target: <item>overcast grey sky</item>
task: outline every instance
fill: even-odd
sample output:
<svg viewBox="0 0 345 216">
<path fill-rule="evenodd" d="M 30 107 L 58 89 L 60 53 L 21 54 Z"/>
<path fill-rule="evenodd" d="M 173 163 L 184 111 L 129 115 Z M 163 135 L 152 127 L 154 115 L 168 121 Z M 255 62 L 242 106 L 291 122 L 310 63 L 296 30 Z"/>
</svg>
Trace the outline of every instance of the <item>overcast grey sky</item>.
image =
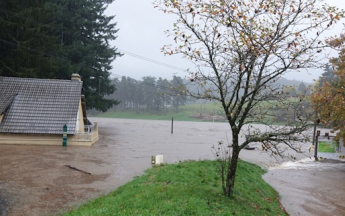
<svg viewBox="0 0 345 216">
<path fill-rule="evenodd" d="M 164 13 L 153 7 L 152 0 L 115 0 L 115 2 L 109 6 L 106 12 L 107 15 L 116 15 L 113 21 L 117 22 L 117 28 L 119 28 L 118 37 L 112 44 L 122 51 L 128 52 L 134 54 L 163 63 L 174 66 L 181 69 L 194 68 L 194 65 L 180 55 L 166 56 L 161 52 L 161 48 L 166 44 L 171 44 L 174 38 L 168 38 L 164 32 L 172 27 L 175 17 Z M 128 76 L 136 79 L 140 79 L 144 76 L 152 76 L 170 79 L 176 74 L 182 77 L 186 76 L 187 74 L 178 69 L 174 69 L 166 67 L 125 54 L 125 55 L 116 59 L 113 63 L 112 75 L 114 77 L 118 75 L 123 76 Z M 319 77 L 322 72 L 322 68 L 315 70 L 310 70 L 309 73 L 305 72 L 296 72 L 287 74 L 285 77 L 291 79 L 302 80 L 306 82 L 311 82 Z M 345 0 L 325 0 L 330 5 L 345 9 Z M 338 24 L 330 34 L 337 35 L 344 31 L 342 25 Z"/>
</svg>

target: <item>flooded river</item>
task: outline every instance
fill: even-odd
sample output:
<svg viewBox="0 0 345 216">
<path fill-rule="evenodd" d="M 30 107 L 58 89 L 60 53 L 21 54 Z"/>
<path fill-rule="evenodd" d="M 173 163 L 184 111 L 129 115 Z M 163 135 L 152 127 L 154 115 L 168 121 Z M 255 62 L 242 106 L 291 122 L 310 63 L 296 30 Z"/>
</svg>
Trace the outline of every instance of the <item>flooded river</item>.
<svg viewBox="0 0 345 216">
<path fill-rule="evenodd" d="M 222 123 L 174 122 L 174 134 L 171 134 L 171 122 L 163 121 L 95 118 L 91 120 L 99 122 L 100 140 L 91 147 L 68 147 L 64 149 L 58 146 L 20 146 L 0 145 L 0 215 L 58 215 L 76 205 L 98 196 L 109 192 L 129 181 L 135 176 L 143 174 L 144 170 L 151 167 L 151 155 L 164 155 L 164 163 L 174 163 L 185 160 L 215 159 L 210 149 L 220 141 L 227 142 L 231 137 L 228 124 Z M 345 215 L 344 193 L 345 164 L 315 162 L 308 159 L 311 155 L 301 155 L 290 152 L 299 162 L 278 161 L 261 152 L 260 147 L 255 150 L 242 150 L 240 157 L 268 169 L 263 178 L 274 187 L 282 196 L 282 202 L 287 211 L 292 215 Z M 68 168 L 64 165 L 69 165 L 92 174 L 88 175 Z M 309 145 L 305 145 L 304 150 L 308 149 Z"/>
</svg>

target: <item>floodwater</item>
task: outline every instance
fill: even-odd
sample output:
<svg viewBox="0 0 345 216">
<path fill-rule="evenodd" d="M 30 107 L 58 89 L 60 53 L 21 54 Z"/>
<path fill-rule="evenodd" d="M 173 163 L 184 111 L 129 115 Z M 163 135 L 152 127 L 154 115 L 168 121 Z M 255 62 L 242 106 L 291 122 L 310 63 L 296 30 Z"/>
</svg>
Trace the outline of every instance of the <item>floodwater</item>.
<svg viewBox="0 0 345 216">
<path fill-rule="evenodd" d="M 22 146 L 0 145 L 0 216 L 7 215 L 58 215 L 81 203 L 111 191 L 131 180 L 135 176 L 143 174 L 145 169 L 151 168 L 151 155 L 164 155 L 164 163 L 174 163 L 185 160 L 215 159 L 210 147 L 222 140 L 225 144 L 231 137 L 228 124 L 222 123 L 174 122 L 174 133 L 171 135 L 171 121 L 161 121 L 94 118 L 90 120 L 99 122 L 99 130 L 100 140 L 91 147 L 71 147 L 63 148 L 59 146 Z M 300 161 L 290 162 L 285 159 L 279 161 L 262 152 L 260 147 L 255 150 L 242 150 L 240 157 L 268 169 L 263 178 L 274 187 L 282 196 L 282 203 L 290 215 L 345 215 L 344 193 L 345 164 L 315 162 L 308 159 L 312 154 L 303 155 L 290 152 L 293 157 Z M 71 166 L 83 171 L 91 173 L 91 175 L 71 169 L 65 165 Z M 302 149 L 307 150 L 309 146 L 305 145 Z"/>
<path fill-rule="evenodd" d="M 293 162 L 286 162 L 275 167 L 270 167 L 269 172 L 262 177 L 279 192 L 282 197 L 282 203 L 286 210 L 291 215 L 327 215 L 338 216 L 345 215 L 345 203 L 340 201 L 345 199 L 345 184 L 344 180 L 345 174 L 345 163 L 343 162 L 332 160 L 314 161 L 314 159 L 306 158 L 299 161 Z"/>
</svg>

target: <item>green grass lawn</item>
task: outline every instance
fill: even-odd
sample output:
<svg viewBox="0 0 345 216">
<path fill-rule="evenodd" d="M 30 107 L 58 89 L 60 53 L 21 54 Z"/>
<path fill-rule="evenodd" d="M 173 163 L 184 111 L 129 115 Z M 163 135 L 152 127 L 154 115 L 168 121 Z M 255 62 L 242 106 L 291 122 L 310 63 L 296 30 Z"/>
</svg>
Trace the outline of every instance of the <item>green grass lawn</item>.
<svg viewBox="0 0 345 216">
<path fill-rule="evenodd" d="M 318 152 L 329 153 L 336 153 L 336 152 L 335 148 L 339 147 L 339 143 L 338 142 L 334 142 L 330 143 L 326 141 L 319 141 L 318 146 Z"/>
<path fill-rule="evenodd" d="M 221 182 L 220 178 L 216 170 L 217 161 L 193 161 L 154 167 L 146 171 L 144 175 L 136 178 L 108 195 L 100 197 L 73 210 L 65 214 L 66 216 L 109 215 L 197 215 L 203 215 L 207 216 L 212 215 L 270 215 L 274 216 L 281 215 L 288 215 L 280 209 L 278 193 L 264 181 L 261 176 L 266 172 L 259 167 L 243 161 L 239 162 L 236 180 L 234 198 L 227 198 L 222 195 Z"/>
<path fill-rule="evenodd" d="M 183 106 L 178 107 L 180 108 L 178 114 L 172 106 L 168 108 L 167 112 L 161 111 L 158 113 L 151 112 L 147 112 L 142 110 L 138 112 L 132 111 L 110 111 L 100 114 L 96 117 L 115 118 L 138 119 L 157 120 L 171 120 L 174 116 L 174 120 L 181 121 L 202 121 L 195 118 L 190 118 L 190 115 L 202 112 L 204 113 L 211 114 L 213 113 L 218 114 L 222 112 L 220 106 L 212 103 L 208 103 L 206 104 L 190 104 Z"/>
<path fill-rule="evenodd" d="M 112 118 L 138 119 L 155 120 L 171 120 L 173 116 L 175 121 L 195 121 L 199 122 L 203 120 L 195 118 L 189 118 L 193 114 L 200 114 L 198 113 L 210 114 L 223 115 L 224 112 L 220 104 L 210 103 L 206 103 L 204 104 L 188 104 L 184 106 L 179 106 L 179 110 L 178 114 L 173 107 L 170 107 L 166 110 L 162 110 L 158 112 L 149 112 L 144 110 L 140 110 L 137 112 L 133 110 L 131 111 L 110 111 L 103 113 L 98 114 L 97 117 Z M 266 117 L 264 120 L 271 124 L 276 125 L 281 125 L 285 122 L 278 122 L 274 120 L 282 114 L 276 110 L 271 110 L 267 112 L 273 117 Z M 266 101 L 262 102 L 262 106 L 270 104 L 271 105 L 277 103 L 274 101 Z"/>
</svg>

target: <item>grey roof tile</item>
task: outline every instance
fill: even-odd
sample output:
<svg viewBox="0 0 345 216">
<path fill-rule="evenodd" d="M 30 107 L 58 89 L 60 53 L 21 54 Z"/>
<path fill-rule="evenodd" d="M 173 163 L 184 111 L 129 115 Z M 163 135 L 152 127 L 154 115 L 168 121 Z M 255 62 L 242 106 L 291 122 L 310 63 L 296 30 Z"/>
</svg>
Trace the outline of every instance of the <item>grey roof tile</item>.
<svg viewBox="0 0 345 216">
<path fill-rule="evenodd" d="M 67 80 L 38 79 L 6 77 L 0 77 L 0 112 L 5 114 L 1 123 L 0 124 L 0 133 L 13 133 L 36 134 L 62 134 L 62 128 L 64 124 L 67 124 L 68 129 L 67 134 L 74 134 L 76 125 L 79 102 L 81 96 L 82 82 Z"/>
</svg>

